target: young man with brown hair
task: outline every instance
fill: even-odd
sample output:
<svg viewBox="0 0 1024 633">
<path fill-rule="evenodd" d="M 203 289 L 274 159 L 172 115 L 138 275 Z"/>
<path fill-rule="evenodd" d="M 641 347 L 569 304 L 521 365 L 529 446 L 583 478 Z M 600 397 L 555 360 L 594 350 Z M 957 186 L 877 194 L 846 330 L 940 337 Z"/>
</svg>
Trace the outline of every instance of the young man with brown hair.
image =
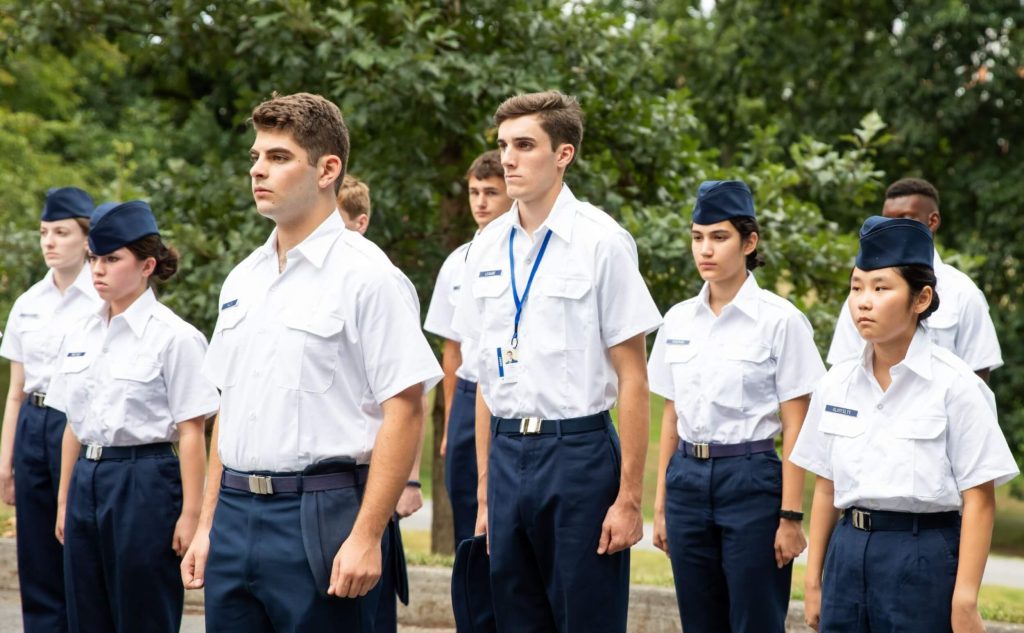
<svg viewBox="0 0 1024 633">
<path fill-rule="evenodd" d="M 636 246 L 631 236 L 606 213 L 576 198 L 563 183 L 565 172 L 578 153 L 583 134 L 583 113 L 574 99 L 555 91 L 511 97 L 498 108 L 495 118 L 508 195 L 516 201 L 509 212 L 490 224 L 472 244 L 455 319 L 455 331 L 477 342 L 476 362 L 480 380 L 476 406 L 479 481 L 477 533 L 488 533 L 493 602 L 498 630 L 510 632 L 625 632 L 628 596 L 629 548 L 642 537 L 641 497 L 649 418 L 645 336 L 660 325 L 661 317 L 639 272 Z M 608 413 L 618 397 L 621 443 Z"/>
<path fill-rule="evenodd" d="M 472 341 L 461 337 L 453 328 L 453 316 L 460 295 L 466 260 L 472 245 L 472 240 L 454 250 L 444 262 L 439 272 L 424 325 L 425 330 L 444 338 L 442 361 L 445 426 L 440 455 L 445 458 L 445 484 L 452 507 L 455 546 L 474 535 L 477 511 L 477 477 L 475 427 L 475 403 L 477 387 L 477 377 Z M 507 195 L 500 155 L 496 149 L 477 156 L 466 173 L 470 209 L 478 228 L 476 234 L 511 207 L 512 201 Z"/>
<path fill-rule="evenodd" d="M 370 189 L 366 183 L 352 175 L 346 173 L 337 196 L 338 207 L 347 228 L 365 234 L 369 227 L 371 212 Z"/>
<path fill-rule="evenodd" d="M 440 378 L 440 370 L 391 271 L 380 265 L 384 253 L 356 232 L 346 231 L 334 203 L 348 158 L 348 133 L 337 106 L 320 96 L 301 93 L 274 97 L 256 107 L 251 118 L 257 135 L 250 151 L 252 188 L 258 212 L 276 223 L 269 239 L 230 273 L 220 293 L 220 312 L 202 372 L 222 391 L 221 411 L 213 435 L 207 491 L 197 533 L 181 565 L 186 588 L 206 587 L 206 629 L 221 632 L 372 631 L 379 591 L 375 590 L 388 544 L 385 529 L 407 480 L 422 419 L 422 389 Z"/>
</svg>

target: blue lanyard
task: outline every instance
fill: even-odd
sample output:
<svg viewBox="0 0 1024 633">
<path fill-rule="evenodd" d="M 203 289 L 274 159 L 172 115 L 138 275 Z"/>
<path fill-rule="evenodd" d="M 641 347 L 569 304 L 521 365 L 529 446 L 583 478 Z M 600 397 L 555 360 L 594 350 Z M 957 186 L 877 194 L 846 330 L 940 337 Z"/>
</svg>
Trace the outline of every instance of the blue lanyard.
<svg viewBox="0 0 1024 633">
<path fill-rule="evenodd" d="M 531 270 L 521 299 L 518 293 L 515 275 L 515 269 L 513 245 L 516 234 L 516 228 L 512 227 L 509 240 L 509 253 L 511 282 L 513 297 L 516 308 L 514 323 L 514 329 L 511 341 L 511 346 L 514 350 L 518 345 L 518 330 L 523 308 L 529 294 L 535 275 L 544 255 L 552 234 L 550 228 L 543 240 Z"/>
</svg>

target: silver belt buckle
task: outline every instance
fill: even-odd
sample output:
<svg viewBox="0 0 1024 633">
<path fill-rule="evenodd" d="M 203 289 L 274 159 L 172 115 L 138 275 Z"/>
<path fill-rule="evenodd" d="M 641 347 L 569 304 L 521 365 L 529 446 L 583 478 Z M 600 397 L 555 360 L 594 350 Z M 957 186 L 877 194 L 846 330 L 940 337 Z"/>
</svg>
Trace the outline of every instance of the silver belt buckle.
<svg viewBox="0 0 1024 633">
<path fill-rule="evenodd" d="M 95 461 L 99 461 L 101 459 L 103 447 L 98 445 L 88 445 L 86 447 L 85 456 L 87 460 Z"/>
<path fill-rule="evenodd" d="M 252 474 L 248 478 L 249 491 L 254 494 L 263 495 L 269 495 L 273 494 L 273 490 L 272 481 L 270 476 L 263 476 Z"/>
<path fill-rule="evenodd" d="M 541 430 L 542 417 L 527 417 L 521 419 L 520 429 L 520 433 L 525 435 L 528 434 L 539 434 Z"/>
<path fill-rule="evenodd" d="M 41 408 L 45 406 L 44 404 L 46 395 L 45 393 L 33 392 L 31 395 L 31 400 L 32 404 L 36 406 Z"/>
<path fill-rule="evenodd" d="M 710 445 L 707 443 L 692 443 L 694 457 L 698 459 L 705 460 L 710 459 Z"/>
<path fill-rule="evenodd" d="M 866 512 L 858 509 L 852 509 L 852 523 L 855 528 L 865 531 L 871 531 L 871 516 L 870 512 Z"/>
</svg>

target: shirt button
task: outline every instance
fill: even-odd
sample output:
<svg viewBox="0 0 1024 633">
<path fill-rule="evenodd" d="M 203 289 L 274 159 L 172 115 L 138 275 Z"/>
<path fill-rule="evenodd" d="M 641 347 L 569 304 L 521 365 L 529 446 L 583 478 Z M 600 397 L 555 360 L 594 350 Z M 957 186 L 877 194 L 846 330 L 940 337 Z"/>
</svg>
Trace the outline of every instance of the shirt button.
<svg viewBox="0 0 1024 633">
<path fill-rule="evenodd" d="M 882 404 L 877 404 L 876 407 L 878 410 L 882 410 L 884 405 Z"/>
</svg>

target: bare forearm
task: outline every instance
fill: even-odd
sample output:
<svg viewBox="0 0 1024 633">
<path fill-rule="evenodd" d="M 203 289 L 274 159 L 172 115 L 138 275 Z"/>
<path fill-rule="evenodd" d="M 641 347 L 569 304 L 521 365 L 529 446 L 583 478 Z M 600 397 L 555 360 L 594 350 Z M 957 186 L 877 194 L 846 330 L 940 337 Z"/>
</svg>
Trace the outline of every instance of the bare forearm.
<svg viewBox="0 0 1024 633">
<path fill-rule="evenodd" d="M 206 453 L 204 431 L 204 421 L 201 417 L 179 424 L 179 460 L 182 484 L 182 515 L 198 517 L 201 511 L 203 500 L 203 492 L 206 464 Z"/>
<path fill-rule="evenodd" d="M 679 440 L 677 428 L 677 415 L 674 409 L 674 402 L 668 399 L 665 403 L 659 445 L 659 453 L 655 507 L 655 512 L 663 512 L 665 507 L 665 500 L 666 484 L 665 477 L 669 461 L 677 449 Z"/>
<path fill-rule="evenodd" d="M 457 377 L 456 372 L 462 362 L 461 347 L 458 342 L 447 339 L 445 339 L 442 355 L 442 368 L 443 372 L 442 387 L 444 400 L 445 428 L 447 433 L 447 426 L 451 408 L 457 384 Z"/>
<path fill-rule="evenodd" d="M 427 403 L 427 397 L 425 393 L 421 400 L 421 414 L 420 429 L 417 438 L 413 463 L 407 479 L 411 481 L 418 481 L 420 478 L 420 474 L 422 458 L 422 451 L 425 438 L 425 432 L 426 428 L 425 419 L 428 410 Z"/>
<path fill-rule="evenodd" d="M 66 504 L 68 491 L 74 466 L 79 457 L 81 445 L 73 431 L 70 422 L 65 427 L 62 443 L 61 466 L 60 480 L 58 494 L 58 505 L 62 505 Z"/>
<path fill-rule="evenodd" d="M 3 419 L 3 426 L 0 435 L 0 469 L 9 473 L 13 467 L 13 449 L 16 436 L 17 421 L 24 398 L 24 379 L 23 364 L 16 362 L 10 362 L 10 379 Z"/>
<path fill-rule="evenodd" d="M 643 474 L 648 446 L 649 430 L 649 391 L 645 373 L 641 379 L 636 379 L 625 382 L 620 380 L 619 419 L 619 428 L 622 456 L 622 464 L 618 500 L 627 502 L 639 508 L 641 506 Z"/>
<path fill-rule="evenodd" d="M 810 395 L 783 402 L 780 406 L 783 430 L 782 459 L 782 509 L 793 511 L 802 511 L 803 503 L 803 492 L 805 480 L 805 471 L 791 462 L 790 457 L 800 431 L 809 406 Z"/>
<path fill-rule="evenodd" d="M 205 487 L 202 499 L 202 505 L 198 524 L 201 529 L 210 530 L 218 501 L 223 470 L 223 465 L 220 459 L 218 451 L 219 414 L 214 422 L 211 434 L 211 442 Z"/>
<path fill-rule="evenodd" d="M 422 385 L 414 385 L 383 403 L 384 420 L 375 442 L 365 494 L 352 532 L 378 541 L 392 516 L 413 464 L 417 445 L 422 432 L 423 415 Z"/>
<path fill-rule="evenodd" d="M 487 485 L 489 452 L 491 437 L 491 413 L 482 395 L 482 389 L 477 389 L 475 416 L 475 437 L 478 477 L 478 487 L 477 496 L 479 506 L 486 507 L 487 502 Z"/>
<path fill-rule="evenodd" d="M 991 544 L 995 510 L 994 484 L 990 482 L 962 492 L 964 501 L 960 539 L 959 562 L 954 592 L 954 599 L 976 604 L 981 583 Z"/>
<path fill-rule="evenodd" d="M 834 506 L 834 490 L 833 481 L 817 476 L 812 506 L 809 542 L 805 583 L 809 587 L 820 587 L 821 583 L 825 554 L 834 528 L 839 516 L 839 512 Z"/>
</svg>

